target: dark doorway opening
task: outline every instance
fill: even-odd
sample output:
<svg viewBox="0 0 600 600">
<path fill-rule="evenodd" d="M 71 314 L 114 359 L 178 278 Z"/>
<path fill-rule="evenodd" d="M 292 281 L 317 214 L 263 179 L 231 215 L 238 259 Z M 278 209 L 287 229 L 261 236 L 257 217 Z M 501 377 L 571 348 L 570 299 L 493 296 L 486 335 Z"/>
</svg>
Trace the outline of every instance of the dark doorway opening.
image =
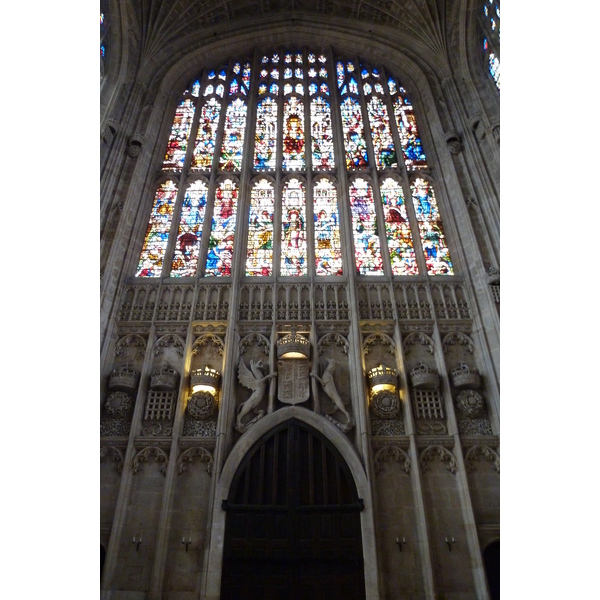
<svg viewBox="0 0 600 600">
<path fill-rule="evenodd" d="M 227 512 L 225 533 L 221 600 L 364 600 L 365 594 L 360 515 L 363 505 L 346 462 L 331 442 L 318 432 L 301 421 L 290 420 L 268 433 L 250 450 L 238 469 L 232 483 L 228 499 L 222 504 Z"/>
<path fill-rule="evenodd" d="M 496 541 L 488 545 L 485 549 L 483 553 L 484 562 L 491 600 L 500 600 L 500 541 Z"/>
</svg>

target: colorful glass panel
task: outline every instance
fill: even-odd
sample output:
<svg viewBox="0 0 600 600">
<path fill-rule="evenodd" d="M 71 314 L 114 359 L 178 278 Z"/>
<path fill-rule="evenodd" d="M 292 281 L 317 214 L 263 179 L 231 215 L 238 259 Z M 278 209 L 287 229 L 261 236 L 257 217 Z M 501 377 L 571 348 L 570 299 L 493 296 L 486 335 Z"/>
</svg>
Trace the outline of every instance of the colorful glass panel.
<svg viewBox="0 0 600 600">
<path fill-rule="evenodd" d="M 492 53 L 490 53 L 489 58 L 489 70 L 494 80 L 499 91 L 500 89 L 500 62 L 498 58 Z"/>
<path fill-rule="evenodd" d="M 276 165 L 277 125 L 277 104 L 272 98 L 266 98 L 258 104 L 255 136 L 254 169 L 261 171 L 270 170 L 274 170 Z"/>
<path fill-rule="evenodd" d="M 314 170 L 330 170 L 335 168 L 333 134 L 332 130 L 331 111 L 329 103 L 321 97 L 317 97 L 311 101 L 311 125 L 312 147 L 312 166 Z"/>
<path fill-rule="evenodd" d="M 385 222 L 386 234 L 393 275 L 413 275 L 418 274 L 418 269 L 406 207 L 401 184 L 390 177 L 383 181 L 380 188 Z"/>
<path fill-rule="evenodd" d="M 412 106 L 408 99 L 400 95 L 394 100 L 393 105 L 394 113 L 401 143 L 405 163 L 408 171 L 412 171 L 427 168 L 426 156 L 423 150 Z"/>
<path fill-rule="evenodd" d="M 358 85 L 355 79 L 351 78 L 349 82 L 348 86 L 350 93 L 357 95 L 358 95 Z"/>
<path fill-rule="evenodd" d="M 261 179 L 253 185 L 251 193 L 248 232 L 248 238 L 246 268 L 246 276 L 272 276 L 273 250 L 273 228 L 274 206 L 274 185 L 266 179 Z"/>
<path fill-rule="evenodd" d="M 353 232 L 355 252 L 355 261 L 357 273 L 361 275 L 383 275 L 383 268 L 379 236 L 377 229 L 373 192 L 371 184 L 362 178 L 357 178 L 352 181 L 350 188 L 350 203 L 352 215 Z"/>
<path fill-rule="evenodd" d="M 317 93 L 318 89 L 317 84 L 313 82 L 309 85 L 309 95 L 311 95 L 311 96 Z"/>
<path fill-rule="evenodd" d="M 209 95 L 214 93 L 214 89 L 212 84 L 209 84 L 205 89 L 203 96 L 205 97 Z"/>
<path fill-rule="evenodd" d="M 227 107 L 222 149 L 219 166 L 220 169 L 228 171 L 241 170 L 244 137 L 247 109 L 246 105 L 243 100 L 238 98 Z"/>
<path fill-rule="evenodd" d="M 299 64 L 302 64 L 303 62 L 303 58 L 301 53 L 296 53 L 295 56 L 295 62 Z"/>
<path fill-rule="evenodd" d="M 213 159 L 220 111 L 220 104 L 215 98 L 211 98 L 202 108 L 196 139 L 196 143 L 192 160 L 191 171 L 210 171 Z"/>
<path fill-rule="evenodd" d="M 313 67 L 311 68 L 310 68 L 308 72 L 308 76 L 312 78 L 316 78 L 317 74 L 317 72 L 315 68 Z"/>
<path fill-rule="evenodd" d="M 250 64 L 246 63 L 244 66 L 242 74 L 242 79 L 244 84 L 247 89 L 249 89 L 251 71 Z"/>
<path fill-rule="evenodd" d="M 342 275 L 342 253 L 340 236 L 337 191 L 333 183 L 326 179 L 321 179 L 314 184 L 313 191 L 314 215 L 315 254 L 316 276 Z"/>
<path fill-rule="evenodd" d="M 176 111 L 168 144 L 163 165 L 163 170 L 174 170 L 179 171 L 182 169 L 185 158 L 190 130 L 194 116 L 195 107 L 191 99 L 186 99 L 181 101 Z"/>
<path fill-rule="evenodd" d="M 358 100 L 351 98 L 346 98 L 341 105 L 341 110 L 346 156 L 346 163 L 347 169 L 354 169 L 368 166 L 368 158 L 364 132 L 361 108 Z"/>
<path fill-rule="evenodd" d="M 296 83 L 295 88 L 294 88 L 296 93 L 302 95 L 304 95 L 304 87 L 302 83 Z"/>
<path fill-rule="evenodd" d="M 177 185 L 172 181 L 168 181 L 161 184 L 156 193 L 152 210 L 145 238 L 136 273 L 136 277 L 160 277 L 171 225 L 173 212 L 177 194 Z"/>
<path fill-rule="evenodd" d="M 216 94 L 223 98 L 224 94 L 224 89 L 225 89 L 223 84 L 219 84 L 216 89 Z"/>
<path fill-rule="evenodd" d="M 336 72 L 338 87 L 341 88 L 344 82 L 345 75 L 343 63 L 341 62 L 337 62 L 336 67 Z"/>
<path fill-rule="evenodd" d="M 286 83 L 285 85 L 284 83 L 284 95 L 288 95 L 292 93 L 293 89 L 293 87 L 290 83 Z"/>
<path fill-rule="evenodd" d="M 238 197 L 238 188 L 236 183 L 229 178 L 219 183 L 216 190 L 210 238 L 209 240 L 205 274 L 209 276 L 230 276 L 231 272 Z"/>
<path fill-rule="evenodd" d="M 398 166 L 396 153 L 389 122 L 389 120 L 386 106 L 381 98 L 375 96 L 367 103 L 367 110 L 370 124 L 376 165 L 378 169 L 393 168 Z"/>
<path fill-rule="evenodd" d="M 196 97 L 198 97 L 200 93 L 200 82 L 199 80 L 195 80 L 192 86 L 192 90 L 191 94 Z"/>
<path fill-rule="evenodd" d="M 272 83 L 269 88 L 269 92 L 274 95 L 277 95 L 278 93 L 279 88 L 278 84 L 274 83 Z"/>
<path fill-rule="evenodd" d="M 417 178 L 411 185 L 411 192 L 427 267 L 428 275 L 453 275 L 453 269 L 444 235 L 440 216 L 433 187 L 429 182 L 421 178 Z"/>
<path fill-rule="evenodd" d="M 192 183 L 186 191 L 182 204 L 181 215 L 170 275 L 172 277 L 184 277 L 196 275 L 199 255 L 201 238 L 206 206 L 208 187 L 203 181 L 199 180 Z"/>
<path fill-rule="evenodd" d="M 314 54 L 313 53 L 309 53 L 308 56 L 308 62 L 311 63 L 315 63 L 315 61 L 316 59 Z"/>
<path fill-rule="evenodd" d="M 326 59 L 325 55 L 321 54 L 318 58 L 319 62 L 323 63 L 323 65 L 326 61 Z"/>
<path fill-rule="evenodd" d="M 282 202 L 281 260 L 280 273 L 283 276 L 302 276 L 307 274 L 307 263 L 306 259 L 307 251 L 306 230 L 305 185 L 299 180 L 293 177 L 283 185 Z"/>
<path fill-rule="evenodd" d="M 293 73 L 291 68 L 286 68 L 284 71 L 284 79 L 288 79 L 291 78 Z"/>
<path fill-rule="evenodd" d="M 293 96 L 285 102 L 283 120 L 283 170 L 303 170 L 305 165 L 305 147 L 304 124 L 304 106 L 301 100 Z"/>
<path fill-rule="evenodd" d="M 230 83 L 229 95 L 233 95 L 238 93 L 239 91 L 239 84 L 237 80 L 238 79 L 233 79 Z"/>
</svg>

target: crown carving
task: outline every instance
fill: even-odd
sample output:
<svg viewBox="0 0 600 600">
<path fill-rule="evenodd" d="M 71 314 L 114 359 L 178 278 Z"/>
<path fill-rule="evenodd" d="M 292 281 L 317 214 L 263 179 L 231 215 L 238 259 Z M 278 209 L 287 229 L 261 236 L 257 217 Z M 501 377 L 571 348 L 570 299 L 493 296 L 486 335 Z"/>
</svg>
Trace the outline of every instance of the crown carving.
<svg viewBox="0 0 600 600">
<path fill-rule="evenodd" d="M 309 340 L 300 334 L 297 333 L 293 330 L 292 332 L 280 338 L 277 342 L 277 354 L 278 358 L 290 353 L 299 353 L 308 359 L 310 355 L 310 344 Z"/>
<path fill-rule="evenodd" d="M 411 370 L 410 374 L 413 387 L 418 388 L 425 388 L 434 389 L 438 387 L 439 383 L 438 375 L 436 370 L 422 363 L 419 366 Z"/>
<path fill-rule="evenodd" d="M 464 363 L 461 363 L 459 367 L 455 368 L 451 372 L 452 383 L 455 388 L 464 388 L 462 387 L 476 388 L 480 387 L 481 381 L 478 369 L 471 367 Z"/>
<path fill-rule="evenodd" d="M 133 391 L 136 389 L 140 374 L 136 371 L 127 367 L 121 367 L 113 370 L 109 377 L 109 388 L 112 390 Z"/>
<path fill-rule="evenodd" d="M 396 387 L 397 381 L 397 370 L 392 368 L 380 365 L 368 371 L 367 375 L 370 388 L 380 385 L 391 385 Z"/>
<path fill-rule="evenodd" d="M 218 384 L 220 377 L 220 372 L 207 366 L 206 367 L 191 371 L 191 384 L 192 388 L 198 385 L 210 386 L 216 389 L 218 388 Z"/>
<path fill-rule="evenodd" d="M 174 369 L 166 367 L 155 371 L 151 375 L 150 384 L 150 388 L 156 390 L 172 390 L 176 389 L 179 374 Z"/>
</svg>

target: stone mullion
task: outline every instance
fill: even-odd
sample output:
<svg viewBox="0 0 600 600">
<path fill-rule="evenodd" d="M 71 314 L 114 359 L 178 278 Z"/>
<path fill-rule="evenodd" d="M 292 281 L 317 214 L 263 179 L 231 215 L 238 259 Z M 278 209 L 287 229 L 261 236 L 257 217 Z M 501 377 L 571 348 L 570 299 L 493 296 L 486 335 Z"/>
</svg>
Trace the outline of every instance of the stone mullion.
<svg viewBox="0 0 600 600">
<path fill-rule="evenodd" d="M 187 402 L 184 395 L 189 389 L 187 384 L 190 373 L 192 347 L 193 343 L 193 327 L 191 323 L 188 327 L 187 336 L 184 353 L 184 361 L 179 385 L 178 398 L 172 432 L 171 445 L 163 490 L 157 533 L 150 586 L 147 600 L 161 600 L 169 547 L 169 537 L 173 515 L 173 510 L 175 479 L 177 472 L 178 440 L 183 427 Z"/>
<path fill-rule="evenodd" d="M 132 461 L 136 453 L 135 438 L 141 426 L 153 360 L 153 348 L 156 338 L 154 324 L 150 328 L 142 370 L 132 418 L 119 489 L 103 571 L 101 600 L 108 600 L 113 598 L 113 591 L 114 581 L 119 563 L 119 549 L 121 545 L 133 483 Z"/>
</svg>

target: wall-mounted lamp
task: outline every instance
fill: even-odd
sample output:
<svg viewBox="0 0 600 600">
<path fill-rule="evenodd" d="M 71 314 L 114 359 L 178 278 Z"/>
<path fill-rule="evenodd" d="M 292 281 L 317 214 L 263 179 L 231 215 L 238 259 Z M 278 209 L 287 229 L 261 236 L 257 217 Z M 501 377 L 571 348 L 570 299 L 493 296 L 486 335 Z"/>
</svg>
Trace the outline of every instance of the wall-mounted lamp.
<svg viewBox="0 0 600 600">
<path fill-rule="evenodd" d="M 217 391 L 221 373 L 213 368 L 206 366 L 191 372 L 191 377 L 192 393 L 207 392 L 214 396 Z"/>
<path fill-rule="evenodd" d="M 445 539 L 446 544 L 447 543 L 449 551 L 451 551 L 452 547 L 452 545 L 456 543 L 455 539 L 452 537 L 448 538 L 447 536 Z"/>
<path fill-rule="evenodd" d="M 403 545 L 407 544 L 406 543 L 405 537 L 399 538 L 400 537 L 396 537 L 396 543 L 398 546 L 401 553 L 403 549 Z"/>
<path fill-rule="evenodd" d="M 387 367 L 380 364 L 380 365 L 368 371 L 367 375 L 369 382 L 369 386 L 373 394 L 386 390 L 392 392 L 396 392 L 397 376 L 397 370 L 392 368 Z"/>
<path fill-rule="evenodd" d="M 185 539 L 185 535 L 182 539 L 182 544 L 186 544 L 185 545 L 186 552 L 188 552 L 188 547 L 192 542 L 191 537 L 188 537 L 188 540 Z"/>
<path fill-rule="evenodd" d="M 296 333 L 295 327 L 293 327 L 291 333 L 287 334 L 279 339 L 277 342 L 277 358 L 294 359 L 296 358 L 305 359 L 310 357 L 310 341 L 302 335 Z"/>
<path fill-rule="evenodd" d="M 142 542 L 142 538 L 140 535 L 139 539 L 136 539 L 135 535 L 133 538 L 133 542 L 136 546 L 136 551 L 139 551 L 139 547 Z"/>
</svg>

